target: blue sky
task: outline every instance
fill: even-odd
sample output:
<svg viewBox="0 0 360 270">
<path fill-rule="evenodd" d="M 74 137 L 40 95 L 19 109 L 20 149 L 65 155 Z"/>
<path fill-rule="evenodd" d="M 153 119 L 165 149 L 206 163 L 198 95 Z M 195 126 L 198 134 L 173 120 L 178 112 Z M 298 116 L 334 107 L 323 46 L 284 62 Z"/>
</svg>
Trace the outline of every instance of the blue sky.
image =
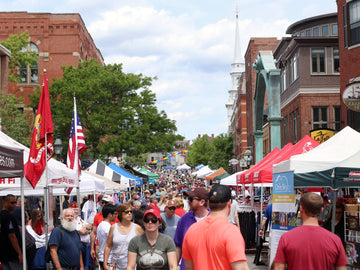
<svg viewBox="0 0 360 270">
<path fill-rule="evenodd" d="M 309 17 L 327 13 L 336 12 L 336 1 L 320 0 L 291 1 L 287 0 L 242 0 L 238 1 L 224 0 L 110 0 L 103 1 L 95 0 L 67 0 L 59 1 L 47 0 L 0 0 L 1 11 L 17 11 L 63 13 L 80 13 L 96 45 L 100 50 L 107 64 L 122 63 L 124 72 L 138 73 L 157 78 L 150 89 L 156 94 L 158 108 L 165 111 L 170 119 L 176 120 L 178 133 L 192 141 L 199 134 L 217 135 L 227 132 L 227 114 L 225 106 L 229 96 L 228 91 L 231 87 L 231 79 L 229 74 L 234 56 L 235 18 L 235 7 L 239 8 L 239 24 L 241 43 L 241 54 L 245 53 L 250 37 L 275 37 L 280 38 L 285 35 L 286 28 L 292 23 Z"/>
</svg>

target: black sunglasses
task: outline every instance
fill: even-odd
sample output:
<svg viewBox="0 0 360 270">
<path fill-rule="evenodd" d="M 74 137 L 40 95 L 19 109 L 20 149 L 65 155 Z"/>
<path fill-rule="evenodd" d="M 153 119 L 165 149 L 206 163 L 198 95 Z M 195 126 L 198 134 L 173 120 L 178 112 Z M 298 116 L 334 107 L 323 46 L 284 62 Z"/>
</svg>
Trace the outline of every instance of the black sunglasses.
<svg viewBox="0 0 360 270">
<path fill-rule="evenodd" d="M 124 210 L 126 211 L 122 211 L 127 214 L 129 213 L 132 213 L 132 210 Z"/>
<path fill-rule="evenodd" d="M 174 207 L 168 207 L 169 210 L 175 210 L 177 208 L 173 206 Z"/>
<path fill-rule="evenodd" d="M 197 198 L 189 197 L 188 201 L 189 199 L 189 202 L 193 202 L 193 200 L 198 200 L 199 201 L 202 199 Z"/>
<path fill-rule="evenodd" d="M 16 201 L 11 201 L 10 204 L 16 204 Z"/>
<path fill-rule="evenodd" d="M 150 221 L 154 224 L 155 223 L 158 221 L 158 218 L 154 217 L 152 218 L 148 218 L 146 217 L 142 220 L 146 223 L 149 223 Z"/>
</svg>

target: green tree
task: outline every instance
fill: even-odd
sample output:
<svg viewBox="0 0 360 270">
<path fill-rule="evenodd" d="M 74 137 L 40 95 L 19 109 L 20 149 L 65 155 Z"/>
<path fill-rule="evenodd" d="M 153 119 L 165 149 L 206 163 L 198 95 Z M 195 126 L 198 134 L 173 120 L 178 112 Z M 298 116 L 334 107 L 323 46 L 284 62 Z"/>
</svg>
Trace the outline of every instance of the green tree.
<svg viewBox="0 0 360 270">
<path fill-rule="evenodd" d="M 130 157 L 149 152 L 162 152 L 171 151 L 175 142 L 179 137 L 175 134 L 176 129 L 175 122 L 168 119 L 164 111 L 158 112 L 155 103 L 155 94 L 149 90 L 153 78 L 146 77 L 141 74 L 123 73 L 121 64 L 108 65 L 102 66 L 94 60 L 87 62 L 80 63 L 77 68 L 71 66 L 63 67 L 63 78 L 55 79 L 50 88 L 51 110 L 56 131 L 60 134 L 63 142 L 67 142 L 69 134 L 73 109 L 73 96 L 76 95 L 78 113 L 84 130 L 87 152 L 95 158 L 102 156 L 120 156 L 124 152 Z M 40 93 L 30 96 L 33 108 L 37 106 Z"/>
<path fill-rule="evenodd" d="M 221 167 L 223 167 L 226 171 L 230 171 L 229 165 L 229 161 L 233 156 L 233 139 L 232 135 L 228 135 L 220 134 L 220 135 L 214 138 L 211 142 L 211 144 L 213 148 L 213 150 L 210 155 L 210 160 L 209 164 L 211 169 L 217 169 Z"/>
<path fill-rule="evenodd" d="M 22 104 L 24 102 L 23 98 L 16 98 L 14 95 L 10 94 L 7 96 L 0 94 L 0 108 L 1 130 L 7 135 L 26 146 L 30 146 L 31 140 L 31 124 L 26 114 L 22 113 L 18 108 L 18 104 Z"/>
<path fill-rule="evenodd" d="M 188 161 L 189 165 L 194 166 L 201 165 L 199 164 L 208 165 L 210 160 L 211 154 L 213 150 L 213 146 L 212 146 L 210 141 L 208 135 L 204 135 L 200 138 L 196 138 L 193 142 L 193 143 L 189 148 Z"/>
<path fill-rule="evenodd" d="M 232 135 L 227 135 L 221 134 L 211 140 L 208 135 L 205 135 L 200 138 L 196 138 L 191 147 L 188 156 L 188 163 L 192 166 L 196 166 L 201 164 L 205 165 L 209 165 L 210 168 L 214 170 L 223 167 L 227 171 L 229 171 L 229 166 L 228 161 L 232 158 L 233 154 L 233 142 Z"/>
<path fill-rule="evenodd" d="M 12 35 L 6 40 L 0 43 L 11 52 L 11 56 L 9 59 L 9 81 L 16 82 L 20 82 L 20 76 L 18 72 L 18 68 L 22 66 L 37 64 L 38 60 L 38 57 L 36 53 L 37 52 L 24 50 L 30 42 L 30 37 L 27 31 L 26 31 L 19 35 L 15 34 Z"/>
</svg>

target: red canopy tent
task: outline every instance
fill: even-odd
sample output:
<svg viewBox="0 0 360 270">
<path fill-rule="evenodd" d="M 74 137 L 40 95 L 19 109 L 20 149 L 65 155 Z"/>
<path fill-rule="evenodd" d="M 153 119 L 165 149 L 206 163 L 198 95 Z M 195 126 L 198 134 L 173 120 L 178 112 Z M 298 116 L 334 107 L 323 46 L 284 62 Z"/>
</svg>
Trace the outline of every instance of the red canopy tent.
<svg viewBox="0 0 360 270">
<path fill-rule="evenodd" d="M 246 171 L 246 173 L 243 173 L 239 175 L 237 175 L 237 183 L 246 184 L 250 184 L 250 173 L 258 167 L 276 156 L 280 151 L 278 148 L 275 148 L 266 156 L 255 165 Z"/>
<path fill-rule="evenodd" d="M 310 137 L 311 136 L 306 135 L 297 143 L 290 148 L 280 154 L 274 159 L 267 163 L 262 166 L 258 167 L 257 170 L 252 171 L 252 176 L 250 177 L 254 183 L 273 183 L 273 178 L 272 174 L 273 172 L 273 165 L 289 159 L 291 156 L 305 153 L 318 146 L 319 142 L 316 141 Z"/>
</svg>

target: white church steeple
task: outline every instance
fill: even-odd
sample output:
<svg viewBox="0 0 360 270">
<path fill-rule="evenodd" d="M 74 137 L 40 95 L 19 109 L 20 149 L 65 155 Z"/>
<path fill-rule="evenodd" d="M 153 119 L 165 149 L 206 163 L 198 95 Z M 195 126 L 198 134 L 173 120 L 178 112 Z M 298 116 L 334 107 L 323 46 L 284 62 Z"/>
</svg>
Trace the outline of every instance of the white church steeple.
<svg viewBox="0 0 360 270">
<path fill-rule="evenodd" d="M 234 114 L 236 111 L 236 105 L 237 97 L 239 82 L 241 75 L 245 70 L 245 66 L 244 59 L 241 53 L 240 42 L 240 36 L 238 20 L 238 15 L 239 11 L 236 7 L 236 13 L 235 36 L 235 40 L 234 57 L 233 61 L 231 65 L 231 70 L 230 74 L 232 83 L 231 89 L 229 91 L 228 89 L 229 97 L 227 104 L 226 104 L 228 120 L 228 133 L 232 132 L 231 131 L 231 124 L 234 118 Z"/>
</svg>

